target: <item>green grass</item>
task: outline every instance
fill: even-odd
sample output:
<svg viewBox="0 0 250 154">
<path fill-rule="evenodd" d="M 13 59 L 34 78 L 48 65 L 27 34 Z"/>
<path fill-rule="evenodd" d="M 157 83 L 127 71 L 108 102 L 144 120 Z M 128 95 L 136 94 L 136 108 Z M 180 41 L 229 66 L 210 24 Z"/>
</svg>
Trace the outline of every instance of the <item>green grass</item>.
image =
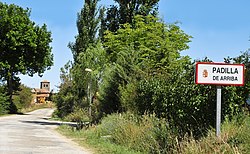
<svg viewBox="0 0 250 154">
<path fill-rule="evenodd" d="M 146 128 L 153 131 L 156 126 L 152 127 L 153 126 L 148 117 L 138 123 L 134 123 L 136 118 L 132 117 L 132 120 L 126 119 L 121 119 L 122 115 L 114 114 L 116 115 L 109 116 L 103 119 L 102 123 L 100 125 L 84 130 L 77 131 L 72 128 L 68 126 L 62 126 L 57 129 L 62 134 L 72 139 L 81 145 L 90 149 L 95 153 L 106 154 L 132 154 L 149 153 L 153 153 L 196 154 L 203 154 L 212 153 L 219 154 L 223 153 L 232 154 L 246 154 L 250 153 L 250 117 L 246 115 L 242 116 L 237 116 L 232 120 L 227 120 L 222 124 L 221 129 L 221 134 L 219 138 L 215 134 L 215 130 L 211 129 L 207 134 L 207 135 L 197 140 L 190 136 L 186 136 L 178 141 L 176 136 L 171 138 L 165 137 L 165 139 L 172 139 L 172 141 L 165 143 L 171 144 L 169 150 L 166 145 L 166 147 L 160 146 L 162 147 L 154 147 L 156 145 L 161 145 L 151 142 L 156 140 L 158 144 L 163 140 L 152 139 L 148 139 L 148 133 L 153 133 L 148 131 L 146 132 Z M 153 152 L 146 149 L 149 145 L 153 146 Z M 167 130 L 164 130 L 159 133 L 162 134 L 168 132 Z M 149 137 L 160 137 L 153 134 Z M 145 151 L 143 150 L 143 146 L 145 146 Z M 145 132 L 145 135 L 141 133 L 141 132 Z M 158 151 L 163 150 L 163 153 Z M 164 148 L 166 149 L 159 149 Z"/>
<path fill-rule="evenodd" d="M 141 117 L 128 113 L 123 114 L 117 114 L 109 115 L 102 119 L 102 123 L 98 126 L 92 127 L 86 130 L 77 131 L 69 127 L 65 126 L 58 128 L 59 132 L 74 140 L 84 146 L 89 145 L 87 146 L 93 147 L 97 154 L 101 153 L 106 154 L 112 153 L 117 154 L 117 153 L 126 154 L 154 153 L 159 153 L 163 151 L 167 151 L 167 147 L 165 143 L 167 142 L 167 137 L 170 137 L 165 133 L 169 130 L 163 128 L 164 125 L 160 126 L 159 123 L 164 121 L 158 120 L 153 116 L 145 116 Z M 162 150 L 161 147 L 166 148 Z M 167 135 L 161 135 L 165 134 Z"/>
<path fill-rule="evenodd" d="M 0 114 L 0 118 L 1 117 L 9 116 L 9 114 Z"/>
<path fill-rule="evenodd" d="M 221 134 L 219 138 L 215 134 L 215 130 L 211 130 L 209 131 L 207 136 L 204 137 L 199 140 L 196 140 L 191 137 L 188 137 L 184 138 L 182 142 L 181 142 L 176 146 L 175 153 L 195 154 L 197 153 L 202 154 L 213 153 L 218 154 L 222 153 L 233 154 L 246 154 L 250 153 L 250 146 L 249 148 L 250 142 L 250 117 L 248 116 L 247 116 L 243 118 L 236 118 L 230 121 L 226 120 L 222 125 L 221 130 Z"/>
<path fill-rule="evenodd" d="M 63 125 L 65 126 L 61 126 L 56 130 L 62 134 L 69 138 L 74 139 L 72 140 L 76 142 L 81 146 L 91 149 L 94 153 L 101 154 L 140 154 L 140 152 L 137 152 L 123 146 L 111 143 L 106 137 L 99 138 L 93 129 L 95 129 L 96 128 L 92 128 L 89 130 L 83 130 L 77 131 L 73 129 L 69 126 L 67 126 Z"/>
</svg>

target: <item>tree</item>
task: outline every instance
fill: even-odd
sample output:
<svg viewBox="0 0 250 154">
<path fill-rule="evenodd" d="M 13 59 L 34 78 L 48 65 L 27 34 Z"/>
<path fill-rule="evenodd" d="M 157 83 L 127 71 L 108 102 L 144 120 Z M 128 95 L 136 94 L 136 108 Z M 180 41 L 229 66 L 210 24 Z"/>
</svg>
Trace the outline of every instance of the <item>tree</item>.
<svg viewBox="0 0 250 154">
<path fill-rule="evenodd" d="M 96 36 L 99 26 L 101 19 L 99 16 L 98 18 L 99 10 L 103 10 L 102 9 L 98 9 L 97 6 L 99 0 L 85 0 L 84 5 L 84 6 L 78 14 L 77 19 L 77 23 L 78 35 L 74 37 L 76 38 L 75 42 L 70 42 L 68 46 L 72 51 L 75 63 L 76 61 L 77 63 L 77 59 L 78 55 L 82 52 L 85 52 L 90 45 L 96 44 L 97 41 Z"/>
<path fill-rule="evenodd" d="M 61 68 L 61 73 L 60 77 L 62 82 L 60 86 L 59 85 L 60 91 L 55 96 L 53 100 L 57 105 L 58 110 L 56 114 L 60 117 L 64 117 L 68 115 L 76 110 L 81 109 L 88 109 L 90 106 L 89 102 L 87 102 L 87 90 L 88 84 L 91 84 L 90 90 L 91 96 L 96 97 L 96 93 L 98 90 L 98 86 L 101 81 L 102 71 L 106 63 L 105 51 L 102 46 L 103 45 L 99 42 L 94 46 L 89 47 L 84 53 L 80 53 L 78 57 L 78 62 L 73 64 L 69 62 L 65 64 L 64 68 Z M 91 116 L 98 116 L 97 106 L 94 104 L 92 104 L 93 111 Z M 85 69 L 88 68 L 92 70 L 92 72 L 86 72 Z"/>
<path fill-rule="evenodd" d="M 75 92 L 76 106 L 83 108 L 87 108 L 91 107 L 92 108 L 91 119 L 94 119 L 93 120 L 97 117 L 99 117 L 99 108 L 95 101 L 94 103 L 94 97 L 96 100 L 98 89 L 99 91 L 99 85 L 101 84 L 103 75 L 103 71 L 107 63 L 106 53 L 100 42 L 97 43 L 97 44 L 88 48 L 84 53 L 80 53 L 78 57 L 78 63 L 76 63 L 72 69 L 73 85 Z M 86 71 L 86 68 L 93 70 L 90 72 Z M 90 100 L 88 99 L 91 99 L 91 103 L 90 105 Z"/>
<path fill-rule="evenodd" d="M 180 52 L 188 48 L 187 44 L 190 40 L 190 36 L 186 34 L 176 25 L 167 25 L 163 23 L 157 18 L 150 15 L 146 17 L 139 15 L 134 18 L 133 26 L 127 23 L 122 25 L 116 32 L 107 31 L 104 37 L 104 46 L 106 50 L 110 64 L 111 65 L 107 71 L 111 72 L 105 78 L 109 81 L 104 81 L 101 90 L 101 100 L 103 104 L 103 108 L 108 112 L 112 111 L 114 112 L 124 110 L 136 108 L 136 106 L 132 106 L 133 102 L 132 96 L 136 95 L 135 90 L 141 80 L 148 79 L 156 76 L 167 79 L 180 65 L 177 63 L 185 64 L 181 61 L 186 61 L 186 59 L 180 56 Z M 110 104 L 113 100 L 115 103 Z"/>
<path fill-rule="evenodd" d="M 60 90 L 57 94 L 52 97 L 54 103 L 55 101 L 57 108 L 56 115 L 60 117 L 61 118 L 63 118 L 74 111 L 75 102 L 74 99 L 74 93 L 72 77 L 71 71 L 72 67 L 72 63 L 70 61 L 66 63 L 62 69 L 61 67 L 61 72 L 60 76 L 61 82 L 60 87 L 59 85 Z"/>
<path fill-rule="evenodd" d="M 50 43 L 52 42 L 51 33 L 47 30 L 47 26 L 45 24 L 40 27 L 33 22 L 29 19 L 30 15 L 30 10 L 22 8 L 13 4 L 8 5 L 0 2 L 0 76 L 2 80 L 7 81 L 8 90 L 8 94 L 10 98 L 11 105 L 13 105 L 12 100 L 12 95 L 13 91 L 18 85 L 20 79 L 16 76 L 19 74 L 26 74 L 32 77 L 36 72 L 40 76 L 42 76 L 43 72 L 47 70 L 52 66 L 53 62 L 53 56 L 51 50 Z M 11 112 L 15 112 L 14 110 Z"/>
<path fill-rule="evenodd" d="M 141 15 L 143 16 L 152 15 L 156 17 L 158 13 L 158 4 L 159 0 L 116 0 L 114 1 L 118 3 L 118 5 L 111 5 L 107 10 L 106 16 L 102 23 L 102 28 L 106 30 L 108 30 L 114 32 L 118 30 L 122 24 L 129 23 L 131 24 L 133 20 L 136 15 Z"/>
<path fill-rule="evenodd" d="M 133 26 L 129 24 L 123 24 L 121 28 L 116 32 L 107 31 L 104 37 L 104 46 L 108 54 L 109 61 L 116 63 L 127 68 L 129 67 L 123 65 L 130 65 L 132 64 L 137 65 L 140 70 L 133 70 L 136 71 L 142 71 L 149 75 L 153 75 L 149 73 L 164 71 L 168 71 L 175 67 L 176 63 L 180 61 L 180 52 L 189 48 L 187 44 L 190 42 L 190 36 L 186 34 L 176 25 L 167 25 L 163 23 L 157 18 L 150 15 L 145 17 L 140 15 L 135 17 Z M 127 71 L 131 73 L 131 70 Z"/>
<path fill-rule="evenodd" d="M 77 23 L 78 34 L 75 38 L 75 42 L 70 42 L 68 45 L 72 52 L 74 60 L 72 67 L 70 70 L 70 74 L 72 75 L 72 90 L 68 93 L 73 96 L 74 96 L 73 100 L 74 108 L 81 108 L 89 107 L 89 102 L 88 104 L 86 100 L 87 90 L 87 85 L 90 80 L 92 84 L 91 89 L 93 96 L 97 88 L 97 79 L 99 74 L 100 76 L 99 69 L 99 65 L 104 66 L 102 62 L 103 58 L 103 53 L 106 54 L 103 50 L 102 46 L 99 41 L 98 34 L 99 26 L 100 26 L 100 22 L 104 14 L 103 9 L 104 8 L 98 7 L 99 0 L 84 0 L 84 6 L 78 14 Z M 88 73 L 84 70 L 89 68 L 95 71 Z M 95 72 L 99 72 L 96 75 Z"/>
</svg>

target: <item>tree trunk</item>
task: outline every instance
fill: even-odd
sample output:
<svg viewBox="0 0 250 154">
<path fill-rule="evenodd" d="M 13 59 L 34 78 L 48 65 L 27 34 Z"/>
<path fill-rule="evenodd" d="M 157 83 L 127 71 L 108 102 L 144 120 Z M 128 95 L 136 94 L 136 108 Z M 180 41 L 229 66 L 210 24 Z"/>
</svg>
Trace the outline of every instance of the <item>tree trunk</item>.
<svg viewBox="0 0 250 154">
<path fill-rule="evenodd" d="M 10 105 L 9 108 L 9 113 L 17 113 L 17 108 L 15 104 L 14 104 L 12 99 L 13 93 L 13 73 L 10 69 L 9 71 L 8 75 L 9 74 L 7 78 L 7 82 L 8 92 Z"/>
</svg>

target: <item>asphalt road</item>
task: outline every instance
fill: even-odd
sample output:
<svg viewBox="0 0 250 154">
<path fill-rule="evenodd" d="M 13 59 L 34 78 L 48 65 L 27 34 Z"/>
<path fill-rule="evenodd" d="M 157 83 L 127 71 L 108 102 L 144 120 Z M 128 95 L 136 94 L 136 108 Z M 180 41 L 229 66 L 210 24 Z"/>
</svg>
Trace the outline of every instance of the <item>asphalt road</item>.
<svg viewBox="0 0 250 154">
<path fill-rule="evenodd" d="M 2 117 L 0 117 L 0 154 L 90 154 L 91 152 L 87 150 L 80 147 L 76 144 L 70 140 L 59 134 L 54 130 L 60 123 L 46 120 L 51 116 L 52 112 L 53 114 L 53 109 L 41 109 L 22 115 L 17 115 Z"/>
</svg>

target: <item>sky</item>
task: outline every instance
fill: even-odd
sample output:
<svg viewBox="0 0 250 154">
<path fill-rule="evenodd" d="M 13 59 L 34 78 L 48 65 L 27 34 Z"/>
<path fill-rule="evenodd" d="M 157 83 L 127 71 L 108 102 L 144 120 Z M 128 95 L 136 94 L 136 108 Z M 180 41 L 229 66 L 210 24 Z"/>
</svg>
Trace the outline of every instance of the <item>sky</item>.
<svg viewBox="0 0 250 154">
<path fill-rule="evenodd" d="M 190 49 L 181 52 L 182 56 L 189 55 L 193 60 L 206 58 L 207 57 L 216 62 L 223 62 L 223 58 L 230 56 L 231 57 L 235 57 L 241 54 L 242 51 L 246 51 L 250 46 L 250 17 L 248 13 L 250 2 L 249 0 L 211 0 L 207 1 L 197 0 L 160 0 L 159 5 L 159 16 L 163 19 L 165 23 L 170 24 L 178 22 L 178 24 L 184 32 L 192 36 L 191 43 L 189 43 Z M 39 88 L 40 81 L 45 80 L 49 80 L 51 83 L 51 87 L 54 91 L 58 91 L 57 87 L 60 83 L 60 68 L 64 66 L 68 61 L 73 59 L 71 51 L 67 46 L 69 42 L 74 42 L 74 38 L 77 34 L 76 22 L 77 14 L 83 6 L 84 0 L 20 0 L 0 0 L 2 2 L 9 4 L 15 4 L 25 8 L 31 8 L 31 19 L 38 25 L 46 24 L 52 33 L 53 42 L 51 44 L 54 57 L 54 64 L 51 69 L 45 72 L 41 78 L 36 74 L 32 77 L 25 75 L 20 75 L 21 81 L 24 84 L 32 88 Z M 113 0 L 101 0 L 100 5 L 108 6 L 114 4 Z"/>
</svg>

